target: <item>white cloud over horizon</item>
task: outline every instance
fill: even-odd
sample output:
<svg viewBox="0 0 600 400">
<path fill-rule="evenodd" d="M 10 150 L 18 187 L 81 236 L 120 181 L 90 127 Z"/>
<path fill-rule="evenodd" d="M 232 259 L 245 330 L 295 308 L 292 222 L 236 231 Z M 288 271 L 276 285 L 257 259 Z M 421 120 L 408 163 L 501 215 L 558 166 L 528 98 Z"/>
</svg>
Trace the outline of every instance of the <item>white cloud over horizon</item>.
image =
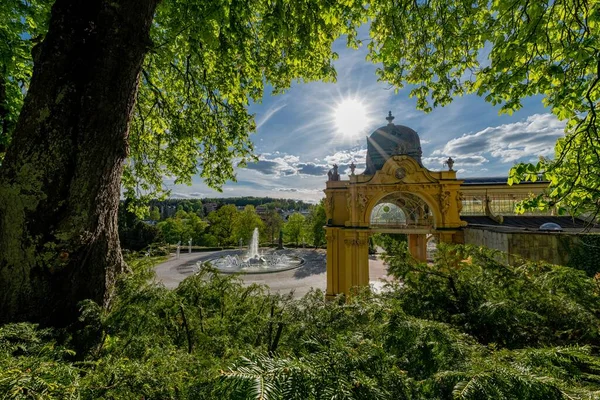
<svg viewBox="0 0 600 400">
<path fill-rule="evenodd" d="M 308 160 L 301 154 L 290 154 L 282 152 L 264 153 L 259 156 L 259 161 L 237 170 L 238 182 L 226 184 L 222 193 L 213 191 L 200 182 L 196 182 L 185 190 L 182 185 L 175 185 L 172 197 L 188 198 L 211 197 L 260 196 L 290 198 L 314 202 L 323 197 L 327 172 L 334 164 L 338 165 L 342 179 L 347 179 L 350 163 L 354 162 L 357 166 L 356 173 L 361 173 L 365 167 L 367 150 L 365 145 L 329 151 L 319 157 Z M 444 169 L 443 164 L 450 155 L 455 161 L 455 168 L 461 177 L 470 176 L 490 176 L 505 175 L 514 161 L 525 161 L 541 156 L 548 156 L 552 154 L 556 139 L 563 135 L 564 124 L 550 114 L 534 114 L 519 121 L 487 127 L 476 132 L 449 138 L 443 147 L 436 149 L 422 159 L 425 166 L 432 170 Z"/>
<path fill-rule="evenodd" d="M 473 157 L 482 157 L 481 154 L 489 153 L 494 158 L 503 163 L 515 162 L 521 159 L 542 156 L 547 157 L 553 155 L 554 146 L 558 138 L 564 136 L 565 123 L 559 120 L 552 114 L 534 114 L 522 121 L 486 128 L 473 134 L 465 134 L 460 137 L 452 139 L 441 149 L 435 151 L 431 154 L 435 156 L 439 155 L 456 157 L 458 162 L 471 163 Z"/>
</svg>

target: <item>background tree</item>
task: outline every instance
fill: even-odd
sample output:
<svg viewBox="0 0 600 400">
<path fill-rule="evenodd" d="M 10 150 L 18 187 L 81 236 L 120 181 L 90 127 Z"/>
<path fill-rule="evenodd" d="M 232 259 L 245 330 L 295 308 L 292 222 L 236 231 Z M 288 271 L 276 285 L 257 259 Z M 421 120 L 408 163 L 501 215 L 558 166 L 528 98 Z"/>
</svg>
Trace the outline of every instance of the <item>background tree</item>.
<svg viewBox="0 0 600 400">
<path fill-rule="evenodd" d="M 160 216 L 160 211 L 158 207 L 154 206 L 150 208 L 150 211 L 148 219 L 152 221 L 158 221 L 162 218 Z"/>
<path fill-rule="evenodd" d="M 236 245 L 235 228 L 239 212 L 235 206 L 230 204 L 223 206 L 216 211 L 209 213 L 207 217 L 209 224 L 209 233 L 215 237 L 219 246 L 232 245 Z"/>
<path fill-rule="evenodd" d="M 202 239 L 208 227 L 208 223 L 201 218 L 195 211 L 190 211 L 187 218 L 186 222 L 190 227 L 192 234 L 191 236 L 187 238 L 186 243 L 191 237 L 193 244 L 198 245 L 202 245 Z"/>
<path fill-rule="evenodd" d="M 237 241 L 241 241 L 246 246 L 252 238 L 254 229 L 258 228 L 260 233 L 264 231 L 264 224 L 256 212 L 255 208 L 251 205 L 247 205 L 244 210 L 238 213 L 234 226 L 234 235 Z"/>
<path fill-rule="evenodd" d="M 182 245 L 187 245 L 191 238 L 193 244 L 199 245 L 202 244 L 204 234 L 207 227 L 208 223 L 204 221 L 193 211 L 187 212 L 180 210 L 172 217 L 158 223 L 157 226 L 161 231 L 165 241 L 170 244 L 176 244 L 180 241 Z"/>
<path fill-rule="evenodd" d="M 204 213 L 204 208 L 201 200 L 195 200 L 192 202 L 191 209 L 191 210 L 195 212 L 198 217 L 202 218 L 205 216 Z"/>
<path fill-rule="evenodd" d="M 283 219 L 278 211 L 274 209 L 270 209 L 265 216 L 264 222 L 265 230 L 265 234 L 272 245 L 279 237 L 279 233 L 282 228 L 284 223 Z"/>
<path fill-rule="evenodd" d="M 165 242 L 163 232 L 159 227 L 148 224 L 139 220 L 130 228 L 119 232 L 119 237 L 122 248 L 127 250 L 140 251 L 147 250 L 155 245 L 159 245 Z"/>
<path fill-rule="evenodd" d="M 189 233 L 186 235 L 187 230 L 183 222 L 180 218 L 168 218 L 165 220 L 160 222 L 157 227 L 162 233 L 162 235 L 166 243 L 171 244 L 176 244 L 181 241 L 183 244 L 182 237 L 189 237 Z"/>
<path fill-rule="evenodd" d="M 127 206 L 124 201 L 119 207 L 118 230 L 120 242 L 123 249 L 138 251 L 147 250 L 152 244 L 161 243 L 164 241 L 161 230 L 156 226 L 150 225 L 139 219 L 137 215 L 127 210 Z"/>
<path fill-rule="evenodd" d="M 298 213 L 294 213 L 289 216 L 284 226 L 283 230 L 285 237 L 286 241 L 291 242 L 298 246 L 301 240 L 304 240 L 305 231 L 306 227 L 305 226 L 306 218 L 302 214 Z"/>
<path fill-rule="evenodd" d="M 307 229 L 310 236 L 311 241 L 315 247 L 318 247 L 325 243 L 325 235 L 326 215 L 324 205 L 324 200 L 321 200 L 318 204 L 311 208 L 309 216 L 307 219 Z"/>
</svg>

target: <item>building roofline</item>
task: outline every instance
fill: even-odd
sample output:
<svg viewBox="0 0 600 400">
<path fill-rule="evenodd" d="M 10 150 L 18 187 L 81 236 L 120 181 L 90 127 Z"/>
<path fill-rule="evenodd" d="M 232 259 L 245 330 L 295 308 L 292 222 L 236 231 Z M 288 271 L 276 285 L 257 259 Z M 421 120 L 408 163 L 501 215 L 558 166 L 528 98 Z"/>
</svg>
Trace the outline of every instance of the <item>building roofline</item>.
<svg viewBox="0 0 600 400">
<path fill-rule="evenodd" d="M 508 185 L 508 177 L 468 177 L 466 178 L 462 178 L 464 182 L 460 185 L 467 185 L 471 186 L 482 185 Z M 544 180 L 539 180 L 535 182 L 527 181 L 523 181 L 518 184 L 548 184 L 551 182 Z"/>
</svg>

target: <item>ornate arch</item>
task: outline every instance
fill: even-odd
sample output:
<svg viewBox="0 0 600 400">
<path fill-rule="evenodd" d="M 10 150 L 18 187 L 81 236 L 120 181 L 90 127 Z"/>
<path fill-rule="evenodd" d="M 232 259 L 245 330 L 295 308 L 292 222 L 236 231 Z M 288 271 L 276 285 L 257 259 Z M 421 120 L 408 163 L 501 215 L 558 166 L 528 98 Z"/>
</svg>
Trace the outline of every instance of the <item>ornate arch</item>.
<svg viewBox="0 0 600 400">
<path fill-rule="evenodd" d="M 326 195 L 327 225 L 327 295 L 332 296 L 339 293 L 348 293 L 353 286 L 368 286 L 369 280 L 368 236 L 373 232 L 384 231 L 405 232 L 408 236 L 408 249 L 416 259 L 425 261 L 427 256 L 426 248 L 427 244 L 426 234 L 431 233 L 436 234 L 438 242 L 447 242 L 456 240 L 454 235 L 464 224 L 460 219 L 460 196 L 459 192 L 462 181 L 456 180 L 456 171 L 429 171 L 412 158 L 405 155 L 394 155 L 387 159 L 384 165 L 372 175 L 368 174 L 356 175 L 352 171 L 348 180 L 334 179 L 327 181 Z M 388 196 L 392 198 L 390 202 L 399 206 L 403 205 L 411 212 L 408 224 L 374 226 L 371 222 L 371 216 L 375 207 L 384 201 Z M 415 203 L 411 205 L 408 199 L 414 199 Z M 393 201 L 394 195 L 399 196 Z"/>
<path fill-rule="evenodd" d="M 373 194 L 364 210 L 363 214 L 361 216 L 361 222 L 365 223 L 370 225 L 371 217 L 374 208 L 383 200 L 387 197 L 393 196 L 396 194 L 406 194 L 417 197 L 427 206 L 431 212 L 433 219 L 431 227 L 435 228 L 441 222 L 442 218 L 440 210 L 438 205 L 428 193 L 403 190 L 400 186 L 399 190 L 381 192 Z"/>
</svg>

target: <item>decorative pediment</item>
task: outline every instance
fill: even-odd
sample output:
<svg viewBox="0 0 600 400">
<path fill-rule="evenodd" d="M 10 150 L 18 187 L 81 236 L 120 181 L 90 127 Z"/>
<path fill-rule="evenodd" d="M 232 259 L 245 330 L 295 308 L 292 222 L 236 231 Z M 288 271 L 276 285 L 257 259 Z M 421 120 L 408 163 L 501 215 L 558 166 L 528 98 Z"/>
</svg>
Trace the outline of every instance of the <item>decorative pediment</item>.
<svg viewBox="0 0 600 400">
<path fill-rule="evenodd" d="M 381 170 L 377 171 L 376 173 L 369 183 L 370 184 L 388 184 L 403 183 L 407 184 L 416 183 L 437 183 L 439 180 L 434 177 L 432 172 L 421 166 L 411 157 L 403 155 L 395 156 L 388 159 Z"/>
</svg>

